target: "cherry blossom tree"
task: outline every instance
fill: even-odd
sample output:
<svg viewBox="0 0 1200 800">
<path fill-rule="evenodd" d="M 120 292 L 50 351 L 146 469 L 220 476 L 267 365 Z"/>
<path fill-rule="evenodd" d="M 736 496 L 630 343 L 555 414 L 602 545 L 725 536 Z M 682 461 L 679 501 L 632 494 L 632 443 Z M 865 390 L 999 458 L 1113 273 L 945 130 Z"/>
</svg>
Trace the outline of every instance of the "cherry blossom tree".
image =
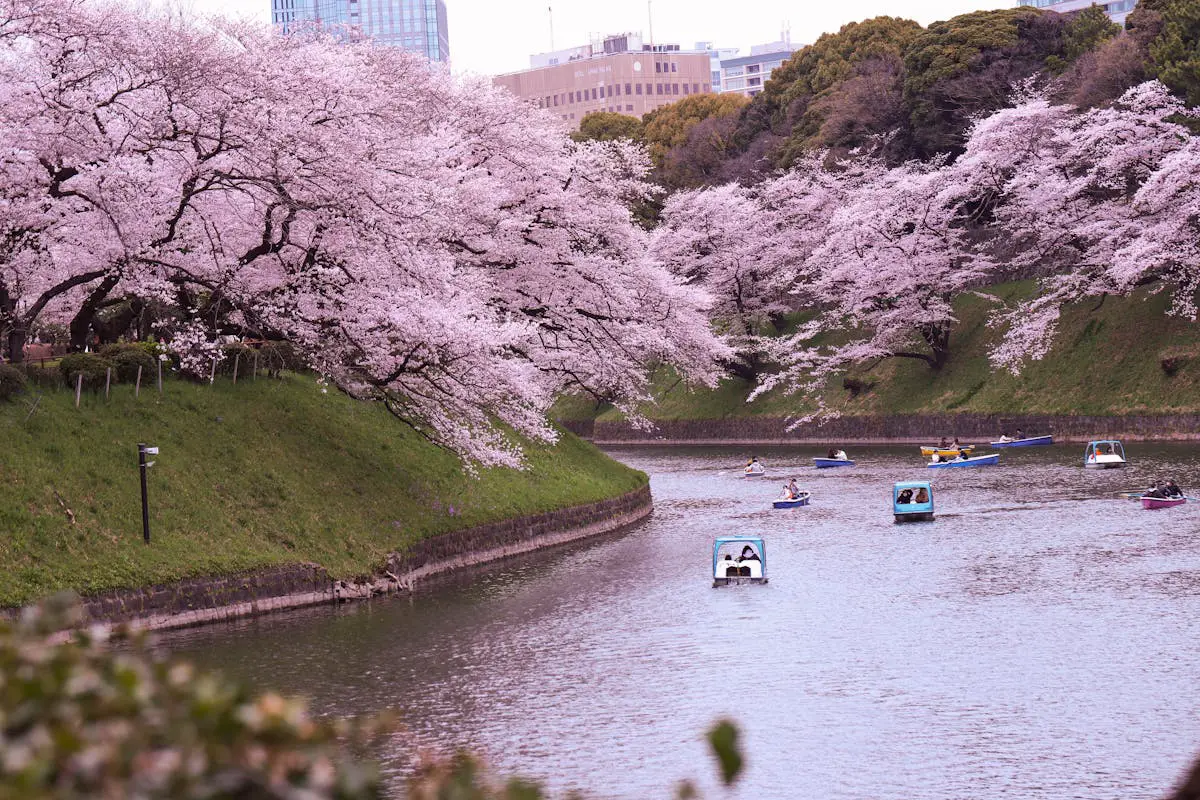
<svg viewBox="0 0 1200 800">
<path fill-rule="evenodd" d="M 519 436 L 553 440 L 544 412 L 559 391 L 579 387 L 633 412 L 647 397 L 650 370 L 665 362 L 690 379 L 713 381 L 726 348 L 710 331 L 705 314 L 708 297 L 647 259 L 647 234 L 631 219 L 630 205 L 647 194 L 645 153 L 627 143 L 573 143 L 549 116 L 482 82 L 455 80 L 408 53 L 308 32 L 281 38 L 269 30 L 216 20 L 197 28 L 74 0 L 0 0 L 23 27 L 0 42 L 15 101 L 0 109 L 0 151 L 9 162 L 0 196 L 14 212 L 0 279 L 6 326 L 19 338 L 54 299 L 83 332 L 96 309 L 118 295 L 157 298 L 179 306 L 182 336 L 190 341 L 232 319 L 243 329 L 285 335 L 302 347 L 313 363 L 351 393 L 383 399 L 404 421 L 475 463 L 520 465 Z"/>
</svg>

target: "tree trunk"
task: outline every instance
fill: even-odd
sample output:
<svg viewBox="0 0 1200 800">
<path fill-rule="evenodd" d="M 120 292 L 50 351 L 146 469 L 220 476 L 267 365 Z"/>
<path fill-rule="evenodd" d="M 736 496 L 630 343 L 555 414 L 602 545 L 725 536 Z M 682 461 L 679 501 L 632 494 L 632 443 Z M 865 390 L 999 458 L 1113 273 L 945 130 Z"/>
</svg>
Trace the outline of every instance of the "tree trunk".
<svg viewBox="0 0 1200 800">
<path fill-rule="evenodd" d="M 96 313 L 111 290 L 115 287 L 119 280 L 119 275 L 115 273 L 110 273 L 96 286 L 83 303 L 69 324 L 70 340 L 69 347 L 72 352 L 81 352 L 87 347 L 89 334 L 93 326 Z"/>
</svg>

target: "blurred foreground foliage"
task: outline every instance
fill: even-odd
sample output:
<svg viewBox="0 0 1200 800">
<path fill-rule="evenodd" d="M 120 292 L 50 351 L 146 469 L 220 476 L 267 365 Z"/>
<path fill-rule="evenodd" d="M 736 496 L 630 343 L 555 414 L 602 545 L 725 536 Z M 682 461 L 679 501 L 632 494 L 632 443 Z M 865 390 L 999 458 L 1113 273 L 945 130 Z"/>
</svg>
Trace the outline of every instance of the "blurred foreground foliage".
<svg viewBox="0 0 1200 800">
<path fill-rule="evenodd" d="M 107 628 L 84 627 L 82 608 L 75 596 L 64 594 L 25 610 L 18 620 L 0 622 L 0 800 L 51 798 L 136 798 L 143 800 L 372 800 L 386 796 L 377 766 L 353 755 L 397 729 L 394 715 L 355 720 L 317 720 L 310 716 L 303 701 L 268 693 L 256 695 L 216 674 L 197 672 L 190 664 L 158 655 L 146 647 L 143 635 L 129 634 L 129 642 L 113 649 Z M 405 796 L 411 800 L 538 800 L 546 796 L 538 785 L 515 779 L 496 784 L 473 757 L 460 753 L 453 758 L 425 763 L 410 782 Z M 737 779 L 742 763 L 735 727 L 723 720 L 707 735 L 727 787 Z M 698 797 L 695 787 L 686 781 L 678 786 L 678 798 Z"/>
</svg>

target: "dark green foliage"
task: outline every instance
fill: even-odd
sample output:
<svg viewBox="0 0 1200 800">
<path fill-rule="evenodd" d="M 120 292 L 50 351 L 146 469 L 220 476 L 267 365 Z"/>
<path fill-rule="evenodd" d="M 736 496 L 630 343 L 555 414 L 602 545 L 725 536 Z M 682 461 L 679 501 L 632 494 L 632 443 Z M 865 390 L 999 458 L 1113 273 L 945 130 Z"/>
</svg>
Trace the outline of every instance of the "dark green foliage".
<svg viewBox="0 0 1200 800">
<path fill-rule="evenodd" d="M 0 401 L 10 401 L 25 390 L 26 384 L 26 377 L 19 369 L 6 364 L 0 364 Z"/>
<path fill-rule="evenodd" d="M 1200 105 L 1200 0 L 1171 0 L 1158 6 L 1161 10 L 1161 32 L 1148 48 L 1158 78 L 1191 106 Z"/>
<path fill-rule="evenodd" d="M 293 371 L 300 371 L 306 369 L 308 365 L 304 358 L 291 343 L 284 341 L 266 341 L 258 349 L 258 369 L 273 376 L 279 376 L 284 370 Z M 249 356 L 253 361 L 253 354 Z"/>
<path fill-rule="evenodd" d="M 935 23 L 917 37 L 905 53 L 905 99 L 910 109 L 914 156 L 925 158 L 941 152 L 960 153 L 970 118 L 1009 106 L 1013 84 L 1045 69 L 1051 56 L 1063 60 L 1065 19 L 1060 15 L 1026 7 L 963 14 L 948 21 Z"/>
<path fill-rule="evenodd" d="M 123 383 L 134 383 L 137 379 L 139 365 L 142 369 L 142 380 L 143 384 L 155 378 L 157 365 L 155 357 L 148 352 L 148 348 L 139 343 L 123 344 L 106 345 L 100 352 L 101 356 L 109 360 L 114 368 L 114 380 Z"/>
<path fill-rule="evenodd" d="M 81 625 L 81 610 L 74 598 L 55 598 L 17 622 L 0 622 L 0 727 L 7 756 L 0 764 L 0 797 L 77 799 L 131 797 L 158 800 L 224 797 L 263 800 L 301 796 L 315 800 L 371 800 L 383 796 L 376 767 L 353 761 L 342 752 L 339 741 L 366 742 L 391 728 L 388 718 L 354 723 L 310 718 L 302 701 L 268 693 L 258 696 L 213 674 L 198 674 L 189 664 L 159 659 L 138 641 L 114 653 L 105 639 L 82 630 L 63 643 L 48 638 L 54 631 Z"/>
<path fill-rule="evenodd" d="M 254 348 L 239 342 L 223 346 L 223 358 L 218 367 L 218 374 L 229 376 L 233 375 L 236 367 L 239 378 L 249 377 L 252 372 L 254 355 L 259 352 Z M 260 354 L 260 367 L 262 358 Z"/>
<path fill-rule="evenodd" d="M 743 767 L 743 758 L 738 741 L 739 735 L 737 727 L 728 720 L 721 720 L 706 734 L 713 752 L 717 759 L 723 783 L 727 786 L 732 785 L 740 774 Z"/>
<path fill-rule="evenodd" d="M 95 390 L 102 389 L 107 379 L 107 370 L 112 365 L 110 361 L 98 355 L 90 353 L 73 353 L 65 356 L 60 360 L 59 371 L 70 388 L 75 388 L 78 376 L 83 375 L 83 388 Z"/>
<path fill-rule="evenodd" d="M 621 139 L 641 140 L 643 133 L 643 126 L 641 121 L 635 117 L 613 112 L 591 112 L 582 118 L 579 130 L 571 134 L 572 139 L 579 142 L 586 141 L 610 141 Z"/>
<path fill-rule="evenodd" d="M 1072 15 L 1064 31 L 1064 56 L 1067 61 L 1074 61 L 1083 55 L 1096 49 L 1101 45 L 1121 33 L 1121 27 L 1110 20 L 1101 6 L 1093 5 Z"/>
</svg>

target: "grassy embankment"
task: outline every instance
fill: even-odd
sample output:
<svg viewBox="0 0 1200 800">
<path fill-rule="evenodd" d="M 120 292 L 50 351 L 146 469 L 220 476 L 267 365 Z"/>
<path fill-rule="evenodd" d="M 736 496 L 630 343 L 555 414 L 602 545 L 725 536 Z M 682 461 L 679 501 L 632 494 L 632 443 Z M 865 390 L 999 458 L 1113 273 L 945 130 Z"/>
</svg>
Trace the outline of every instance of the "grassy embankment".
<svg viewBox="0 0 1200 800">
<path fill-rule="evenodd" d="M 71 391 L 46 391 L 30 417 L 27 402 L 0 403 L 0 605 L 22 604 L 65 587 L 87 593 L 286 563 L 317 562 L 339 577 L 367 574 L 382 566 L 386 555 L 423 538 L 461 528 L 608 498 L 639 488 L 646 477 L 611 460 L 585 442 L 567 434 L 556 447 L 531 447 L 529 471 L 485 470 L 477 480 L 464 474 L 456 458 L 425 441 L 378 405 L 354 401 L 334 391 L 322 394 L 312 378 L 292 375 L 281 380 L 219 381 L 212 387 L 172 381 L 161 399 L 151 388 L 135 400 L 132 386 L 114 387 L 111 399 L 86 395 L 77 411 Z M 149 473 L 152 545 L 142 545 L 136 442 L 160 446 L 161 452 Z"/>
<path fill-rule="evenodd" d="M 1096 300 L 1066 308 L 1054 347 L 1043 360 L 1029 363 L 1019 376 L 993 370 L 986 357 L 1000 334 L 987 326 L 987 315 L 997 304 L 977 296 L 961 297 L 956 306 L 960 322 L 952 334 L 950 361 L 937 374 L 921 361 L 893 358 L 854 375 L 874 386 L 853 399 L 838 378 L 824 392 L 828 405 L 846 415 L 907 415 L 937 412 L 954 412 L 1111 415 L 1200 411 L 1200 328 L 1192 321 L 1164 316 L 1169 297 L 1141 292 L 1130 298 L 1108 298 L 1098 309 Z M 777 391 L 746 403 L 751 387 L 746 381 L 727 378 L 717 390 L 689 390 L 666 378 L 659 383 L 658 404 L 646 412 L 654 419 L 717 419 L 740 416 L 788 417 L 808 411 L 808 403 Z M 619 412 L 606 408 L 598 410 L 580 398 L 563 400 L 556 409 L 561 419 L 595 418 L 606 421 L 620 420 Z M 996 286 L 988 291 L 1010 304 L 1032 291 L 1031 281 Z M 1160 359 L 1172 355 L 1183 357 L 1177 372 L 1171 377 L 1161 368 Z"/>
</svg>

